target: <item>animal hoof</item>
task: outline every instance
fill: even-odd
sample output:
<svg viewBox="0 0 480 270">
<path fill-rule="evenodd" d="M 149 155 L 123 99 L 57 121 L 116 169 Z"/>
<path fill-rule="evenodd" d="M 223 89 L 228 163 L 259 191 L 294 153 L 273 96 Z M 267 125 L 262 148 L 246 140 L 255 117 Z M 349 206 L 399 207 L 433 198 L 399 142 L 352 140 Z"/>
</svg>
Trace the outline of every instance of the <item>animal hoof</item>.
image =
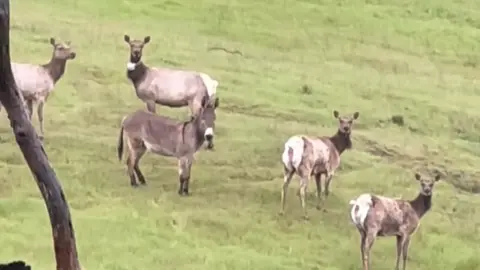
<svg viewBox="0 0 480 270">
<path fill-rule="evenodd" d="M 321 210 L 322 209 L 321 205 L 317 205 L 316 208 L 317 210 Z"/>
<path fill-rule="evenodd" d="M 303 217 L 304 220 L 308 221 L 310 219 L 309 216 L 305 215 Z"/>
<path fill-rule="evenodd" d="M 131 184 L 131 187 L 136 188 L 138 188 L 138 184 L 134 183 L 136 184 Z"/>
<path fill-rule="evenodd" d="M 278 214 L 280 216 L 284 216 L 285 215 L 284 211 L 279 211 Z"/>
</svg>

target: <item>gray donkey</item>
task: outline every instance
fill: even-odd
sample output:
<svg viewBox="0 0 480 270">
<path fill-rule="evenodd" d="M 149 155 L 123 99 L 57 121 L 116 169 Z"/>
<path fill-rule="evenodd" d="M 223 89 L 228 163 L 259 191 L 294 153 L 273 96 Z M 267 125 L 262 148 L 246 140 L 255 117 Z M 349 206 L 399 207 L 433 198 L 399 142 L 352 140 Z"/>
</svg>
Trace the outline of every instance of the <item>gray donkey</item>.
<svg viewBox="0 0 480 270">
<path fill-rule="evenodd" d="M 181 107 L 188 106 L 191 112 L 191 116 L 196 115 L 201 108 L 201 104 L 203 97 L 207 94 L 211 101 L 215 100 L 216 90 L 218 86 L 218 82 L 206 74 L 194 71 L 179 70 L 166 68 L 149 67 L 141 61 L 144 46 L 150 41 L 150 36 L 145 37 L 144 40 L 131 40 L 129 36 L 125 34 L 124 41 L 130 45 L 130 57 L 127 66 L 127 76 L 134 86 L 138 98 L 145 102 L 148 111 L 155 113 L 155 108 L 156 104 L 172 107 Z"/>
<path fill-rule="evenodd" d="M 335 110 L 333 113 L 334 117 L 339 120 L 339 126 L 338 130 L 333 136 L 329 137 L 324 136 L 320 137 L 314 136 L 296 135 L 289 138 L 284 146 L 284 151 L 282 155 L 282 161 L 284 169 L 284 181 L 281 196 L 281 209 L 280 214 L 284 214 L 285 203 L 285 199 L 289 183 L 295 173 L 301 177 L 299 195 L 300 197 L 305 219 L 308 218 L 306 207 L 305 198 L 308 182 L 311 176 L 314 176 L 317 188 L 318 209 L 320 208 L 321 198 L 321 176 L 325 174 L 325 197 L 328 197 L 330 184 L 335 171 L 340 164 L 340 155 L 347 149 L 352 147 L 350 136 L 352 129 L 354 120 L 358 119 L 359 113 L 355 112 L 352 117 L 340 117 L 339 112 Z"/>
<path fill-rule="evenodd" d="M 189 121 L 184 122 L 180 122 L 167 117 L 155 114 L 147 111 L 139 110 L 123 118 L 118 143 L 118 159 L 122 159 L 123 151 L 124 135 L 127 142 L 128 150 L 126 165 L 131 184 L 134 187 L 138 186 L 135 176 L 135 174 L 141 184 L 146 185 L 145 178 L 139 168 L 139 162 L 142 156 L 148 151 L 164 156 L 176 157 L 178 160 L 180 186 L 178 192 L 181 195 L 188 195 L 191 167 L 194 159 L 194 155 L 200 148 L 206 139 L 208 143 L 207 148 L 212 150 L 216 115 L 215 111 L 219 104 L 219 99 L 216 98 L 213 106 L 206 95 L 202 101 L 200 109 Z"/>
<path fill-rule="evenodd" d="M 62 43 L 57 43 L 54 38 L 50 38 L 50 43 L 53 47 L 53 52 L 51 60 L 47 64 L 41 65 L 22 63 L 11 63 L 12 70 L 17 87 L 24 101 L 27 113 L 31 121 L 34 103 L 38 104 L 37 109 L 37 114 L 40 126 L 40 132 L 39 136 L 42 140 L 44 135 L 43 114 L 44 105 L 58 80 L 63 76 L 66 68 L 66 61 L 76 57 L 76 53 L 71 49 L 69 41 Z"/>
</svg>

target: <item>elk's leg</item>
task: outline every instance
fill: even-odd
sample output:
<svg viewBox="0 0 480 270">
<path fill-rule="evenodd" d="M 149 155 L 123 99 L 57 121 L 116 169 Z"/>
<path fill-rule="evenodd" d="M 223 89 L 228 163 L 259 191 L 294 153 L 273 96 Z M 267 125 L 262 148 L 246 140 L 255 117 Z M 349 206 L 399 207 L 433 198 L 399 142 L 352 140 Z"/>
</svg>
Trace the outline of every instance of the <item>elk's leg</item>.
<svg viewBox="0 0 480 270">
<path fill-rule="evenodd" d="M 32 121 L 33 104 L 33 101 L 31 100 L 26 100 L 25 102 L 27 110 L 27 114 L 28 116 L 30 121 Z"/>
<path fill-rule="evenodd" d="M 402 254 L 402 251 L 403 237 L 399 235 L 397 235 L 396 238 L 396 245 L 397 251 L 396 264 L 395 269 L 398 270 L 399 270 L 400 258 Z"/>
<path fill-rule="evenodd" d="M 281 207 L 280 214 L 282 215 L 284 214 L 286 198 L 288 187 L 295 172 L 295 170 L 289 170 L 288 168 L 284 167 L 284 182 L 282 187 L 281 196 Z"/>
<path fill-rule="evenodd" d="M 404 239 L 402 248 L 403 264 L 403 270 L 407 269 L 406 268 L 406 264 L 408 255 L 408 251 L 410 242 L 410 236 L 405 236 Z"/>
<path fill-rule="evenodd" d="M 137 153 L 136 158 L 135 156 L 134 166 L 133 168 L 136 175 L 139 181 L 142 185 L 146 185 L 146 181 L 144 176 L 141 171 L 139 167 L 139 162 L 143 155 L 145 154 L 146 150 L 145 146 L 141 145 L 138 150 Z"/>
<path fill-rule="evenodd" d="M 178 162 L 179 166 L 179 183 L 180 181 L 178 192 L 179 195 L 189 195 L 189 187 L 190 173 L 193 160 L 193 157 L 181 157 Z"/>
<path fill-rule="evenodd" d="M 317 173 L 316 175 L 315 173 L 315 180 L 317 191 L 317 209 L 320 209 L 321 207 L 321 193 L 322 189 L 321 184 L 321 173 Z"/>
<path fill-rule="evenodd" d="M 362 251 L 363 257 L 363 269 L 365 270 L 369 270 L 369 257 L 370 251 L 374 243 L 376 235 L 377 234 L 370 231 L 366 233 L 365 241 L 363 241 L 363 248 L 362 246 L 363 252 Z"/>
<path fill-rule="evenodd" d="M 330 184 L 332 180 L 334 173 L 335 172 L 330 172 L 326 174 L 325 189 L 325 196 L 327 199 L 330 193 Z"/>
<path fill-rule="evenodd" d="M 40 139 L 43 139 L 44 137 L 44 126 L 43 122 L 44 118 L 44 110 L 43 112 L 44 106 L 44 101 L 40 101 L 37 107 L 37 113 L 40 129 Z M 30 113 L 30 117 L 31 119 L 31 115 Z M 32 109 L 31 107 L 30 110 Z"/>
<path fill-rule="evenodd" d="M 148 111 L 155 114 L 156 112 L 156 104 L 154 100 L 149 100 L 144 103 L 146 103 L 146 107 Z"/>
<path fill-rule="evenodd" d="M 364 266 L 365 264 L 363 263 L 365 256 L 364 249 L 366 238 L 366 233 L 364 231 L 360 231 L 359 229 L 361 236 L 361 241 L 360 248 L 361 254 L 361 258 L 363 265 L 363 269 L 365 270 L 365 266 Z"/>
<path fill-rule="evenodd" d="M 302 208 L 304 215 L 304 219 L 308 219 L 308 216 L 306 208 L 306 192 L 309 179 L 309 178 L 308 174 L 302 176 L 300 182 L 300 186 L 299 190 L 300 200 Z"/>
</svg>

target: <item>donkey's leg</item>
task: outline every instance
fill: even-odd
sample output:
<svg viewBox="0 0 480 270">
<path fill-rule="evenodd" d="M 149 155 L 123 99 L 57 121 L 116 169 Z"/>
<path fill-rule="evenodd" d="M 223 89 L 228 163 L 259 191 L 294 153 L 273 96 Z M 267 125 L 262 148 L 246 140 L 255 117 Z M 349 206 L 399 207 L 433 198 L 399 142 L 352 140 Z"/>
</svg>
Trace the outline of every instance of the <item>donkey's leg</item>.
<svg viewBox="0 0 480 270">
<path fill-rule="evenodd" d="M 279 214 L 283 215 L 284 214 L 286 198 L 288 187 L 295 172 L 295 170 L 294 169 L 290 170 L 288 168 L 284 167 L 284 182 L 282 187 L 281 196 L 281 209 L 279 213 Z"/>
<path fill-rule="evenodd" d="M 187 195 L 189 194 L 188 187 L 189 189 L 190 172 L 193 160 L 193 157 L 187 157 L 189 156 L 185 157 L 181 157 L 178 162 L 179 170 L 179 185 L 178 194 L 181 195 Z"/>
<path fill-rule="evenodd" d="M 133 169 L 139 181 L 142 185 L 146 185 L 146 181 L 144 176 L 141 171 L 139 167 L 139 162 L 143 155 L 145 154 L 146 150 L 146 149 L 142 142 L 142 145 L 139 145 L 137 149 L 137 154 L 135 160 Z"/>
<path fill-rule="evenodd" d="M 44 113 L 43 108 L 44 110 L 44 105 L 45 101 L 40 101 L 38 104 L 37 109 L 37 113 L 40 129 L 40 133 L 39 138 L 42 139 L 44 138 L 44 126 L 43 122 L 44 118 Z"/>
<path fill-rule="evenodd" d="M 317 209 L 321 209 L 321 201 L 322 203 L 321 194 L 322 189 L 321 184 L 321 179 L 322 173 L 318 173 L 314 175 L 315 179 L 316 186 L 317 190 Z"/>
<path fill-rule="evenodd" d="M 139 185 L 138 184 L 135 177 L 135 169 L 134 171 L 136 156 L 135 148 L 133 147 L 133 143 L 128 137 L 127 141 L 128 151 L 128 156 L 126 160 L 127 170 L 127 172 L 130 178 L 130 182 L 132 187 L 136 187 Z"/>
<path fill-rule="evenodd" d="M 156 104 L 154 100 L 149 100 L 144 103 L 146 103 L 146 107 L 148 111 L 152 113 L 156 113 Z"/>
<path fill-rule="evenodd" d="M 202 106 L 202 98 L 199 98 L 197 97 L 187 103 L 190 111 L 190 117 L 192 120 L 195 116 L 200 110 Z"/>
</svg>

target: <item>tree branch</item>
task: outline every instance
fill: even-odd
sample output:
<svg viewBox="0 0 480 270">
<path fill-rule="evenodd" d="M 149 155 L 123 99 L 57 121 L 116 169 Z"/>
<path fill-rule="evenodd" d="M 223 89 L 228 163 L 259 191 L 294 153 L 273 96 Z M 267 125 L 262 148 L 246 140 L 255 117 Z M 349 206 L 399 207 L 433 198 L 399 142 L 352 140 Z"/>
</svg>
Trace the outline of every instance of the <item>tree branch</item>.
<svg viewBox="0 0 480 270">
<path fill-rule="evenodd" d="M 9 47 L 10 15 L 10 0 L 0 0 L 0 101 L 6 109 L 11 126 L 17 142 L 40 190 L 45 202 L 49 215 L 52 228 L 55 255 L 57 265 L 56 270 L 80 270 L 80 265 L 77 256 L 76 243 L 68 205 L 65 199 L 62 188 L 56 177 L 54 170 L 50 167 L 49 162 L 42 145 L 25 111 L 24 105 L 16 88 L 11 68 Z"/>
</svg>

